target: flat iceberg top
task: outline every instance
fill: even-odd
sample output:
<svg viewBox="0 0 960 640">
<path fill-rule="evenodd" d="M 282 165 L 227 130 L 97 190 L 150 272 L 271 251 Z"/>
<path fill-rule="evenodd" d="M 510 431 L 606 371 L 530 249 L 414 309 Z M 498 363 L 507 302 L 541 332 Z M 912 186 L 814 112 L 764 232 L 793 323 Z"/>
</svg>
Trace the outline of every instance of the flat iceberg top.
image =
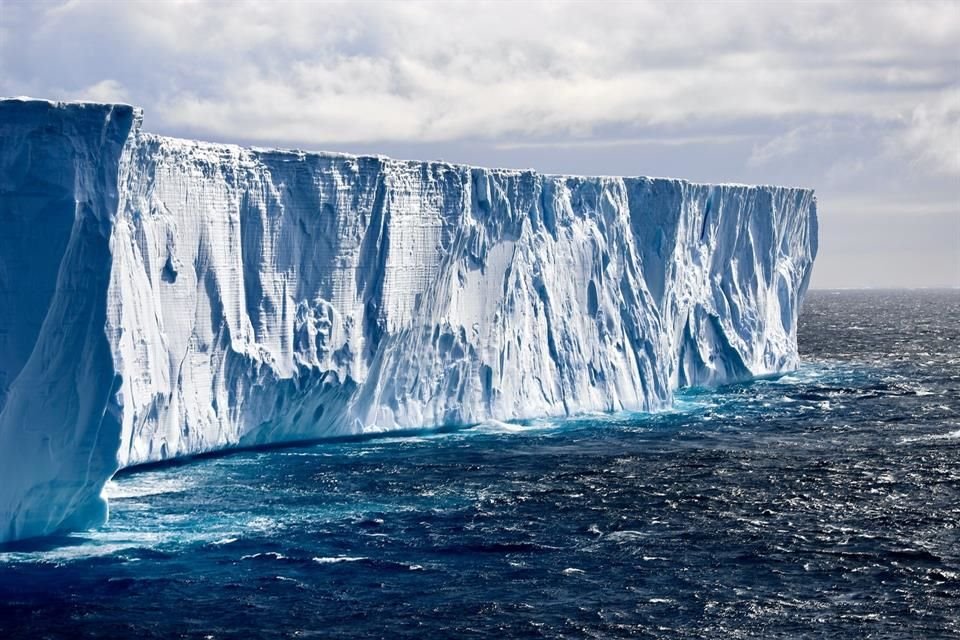
<svg viewBox="0 0 960 640">
<path fill-rule="evenodd" d="M 0 97 L 0 126 L 7 127 L 12 127 L 37 118 L 50 117 L 61 119 L 64 114 L 71 114 L 75 117 L 82 113 L 86 113 L 88 117 L 101 118 L 109 122 L 110 114 L 129 114 L 137 123 L 138 128 L 142 122 L 143 112 L 141 108 L 126 103 L 105 103 L 85 101 L 58 101 L 21 96 L 17 97 Z"/>
<path fill-rule="evenodd" d="M 617 179 L 659 181 L 699 187 L 712 186 L 751 189 L 785 188 L 813 192 L 809 188 L 791 186 L 728 182 L 706 183 L 680 178 L 658 176 L 592 175 L 545 173 L 532 168 L 521 169 L 502 167 L 485 167 L 463 163 L 428 160 L 397 159 L 383 154 L 354 154 L 331 151 L 211 142 L 160 135 L 143 132 L 143 134 L 164 142 L 171 148 L 177 147 L 198 154 L 209 153 L 212 160 L 226 154 L 238 155 L 243 151 L 259 156 L 271 156 L 303 161 L 309 158 L 332 158 L 362 160 L 375 160 L 387 164 L 412 166 L 421 164 L 433 167 L 442 167 L 467 171 L 481 168 L 495 175 L 512 176 L 527 174 L 539 175 L 546 178 L 592 180 Z M 27 109 L 54 109 L 121 110 L 130 109 L 138 118 L 138 126 L 142 125 L 143 109 L 126 103 L 107 103 L 88 101 L 57 101 L 20 96 L 0 98 L 0 119 L 9 117 L 1 111 L 7 103 L 17 104 Z"/>
<path fill-rule="evenodd" d="M 20 96 L 6 97 L 0 97 L 0 105 L 7 103 L 21 104 L 26 107 L 33 108 L 56 108 L 60 109 L 69 108 L 103 108 L 110 109 L 120 107 L 124 107 L 132 109 L 138 108 L 130 104 L 115 102 L 80 101 L 70 100 L 54 100 L 38 98 L 34 98 L 29 96 Z"/>
</svg>

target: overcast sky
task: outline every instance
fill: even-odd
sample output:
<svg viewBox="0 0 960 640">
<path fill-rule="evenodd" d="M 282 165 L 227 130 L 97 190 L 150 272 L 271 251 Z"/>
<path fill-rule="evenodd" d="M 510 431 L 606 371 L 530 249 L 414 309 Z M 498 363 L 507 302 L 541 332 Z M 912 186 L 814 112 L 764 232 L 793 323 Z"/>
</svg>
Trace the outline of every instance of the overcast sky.
<svg viewBox="0 0 960 640">
<path fill-rule="evenodd" d="M 145 108 L 145 129 L 164 134 L 250 144 L 335 150 L 522 168 L 558 173 L 673 176 L 695 180 L 798 185 L 817 189 L 821 224 L 821 253 L 815 268 L 814 287 L 960 286 L 960 2 L 743 3 L 376 3 L 330 4 L 314 2 L 33 2 L 0 0 L 0 95 L 129 102 Z"/>
</svg>

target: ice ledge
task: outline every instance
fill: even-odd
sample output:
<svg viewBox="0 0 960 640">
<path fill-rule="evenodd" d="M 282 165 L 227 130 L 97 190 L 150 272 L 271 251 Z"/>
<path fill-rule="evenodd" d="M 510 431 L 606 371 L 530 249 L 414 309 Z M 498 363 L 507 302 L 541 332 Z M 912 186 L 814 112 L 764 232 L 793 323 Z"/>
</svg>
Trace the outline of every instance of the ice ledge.
<svg viewBox="0 0 960 640">
<path fill-rule="evenodd" d="M 626 176 L 622 175 L 542 173 L 533 168 L 488 167 L 466 163 L 454 163 L 443 161 L 428 161 L 398 158 L 382 154 L 352 154 L 344 152 L 254 145 L 240 145 L 183 138 L 158 134 L 148 134 L 156 139 L 170 144 L 203 149 L 225 149 L 250 152 L 262 155 L 278 155 L 304 159 L 308 157 L 376 160 L 400 165 L 407 164 L 436 166 L 454 169 L 487 171 L 495 174 L 508 175 L 535 174 L 545 178 L 600 179 L 617 179 L 628 178 L 672 182 L 693 187 L 730 187 L 752 189 L 791 189 L 809 191 L 812 195 L 813 190 L 802 186 L 753 183 L 723 182 L 708 183 L 667 176 Z M 0 96 L 0 103 L 15 102 L 31 105 L 58 108 L 70 107 L 91 108 L 130 109 L 136 114 L 139 125 L 143 120 L 143 109 L 125 102 L 61 101 L 24 96 L 6 97 Z"/>
</svg>

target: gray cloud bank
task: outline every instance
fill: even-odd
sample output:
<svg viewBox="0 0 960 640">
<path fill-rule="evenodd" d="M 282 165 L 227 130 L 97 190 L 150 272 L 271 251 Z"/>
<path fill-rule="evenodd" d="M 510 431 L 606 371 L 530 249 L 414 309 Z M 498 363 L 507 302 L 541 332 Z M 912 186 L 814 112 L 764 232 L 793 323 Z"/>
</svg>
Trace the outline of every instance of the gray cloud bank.
<svg viewBox="0 0 960 640">
<path fill-rule="evenodd" d="M 21 2 L 1 0 L 0 11 L 0 94 L 131 102 L 145 107 L 150 131 L 229 141 L 436 158 L 487 165 L 530 166 L 550 172 L 673 175 L 697 180 L 800 184 L 818 189 L 823 226 L 823 258 L 816 271 L 814 286 L 960 286 L 960 2 L 770 3 L 589 3 Z"/>
</svg>

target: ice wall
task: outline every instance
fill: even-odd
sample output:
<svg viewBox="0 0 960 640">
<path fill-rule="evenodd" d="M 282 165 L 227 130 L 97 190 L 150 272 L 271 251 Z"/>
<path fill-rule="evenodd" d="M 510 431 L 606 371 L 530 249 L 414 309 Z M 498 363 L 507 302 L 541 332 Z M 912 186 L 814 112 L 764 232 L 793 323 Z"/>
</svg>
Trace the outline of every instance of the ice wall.
<svg viewBox="0 0 960 640">
<path fill-rule="evenodd" d="M 119 385 L 105 328 L 111 265 L 111 235 L 118 204 L 117 174 L 122 152 L 139 115 L 132 107 L 82 104 L 54 105 L 45 102 L 1 101 L 0 106 L 0 542 L 90 525 L 106 517 L 106 502 L 99 496 L 105 478 L 117 468 L 116 446 L 119 441 L 122 409 L 116 402 Z"/>
<path fill-rule="evenodd" d="M 106 512 L 98 493 L 117 467 L 236 446 L 394 429 L 612 410 L 653 410 L 667 405 L 678 385 L 713 385 L 787 370 L 797 366 L 796 319 L 816 252 L 816 212 L 812 191 L 777 187 L 713 186 L 651 178 L 584 178 L 335 154 L 259 150 L 159 137 L 139 131 L 138 113 L 128 106 L 4 101 L 0 103 L 0 490 L 0 542 L 98 523 Z"/>
</svg>

